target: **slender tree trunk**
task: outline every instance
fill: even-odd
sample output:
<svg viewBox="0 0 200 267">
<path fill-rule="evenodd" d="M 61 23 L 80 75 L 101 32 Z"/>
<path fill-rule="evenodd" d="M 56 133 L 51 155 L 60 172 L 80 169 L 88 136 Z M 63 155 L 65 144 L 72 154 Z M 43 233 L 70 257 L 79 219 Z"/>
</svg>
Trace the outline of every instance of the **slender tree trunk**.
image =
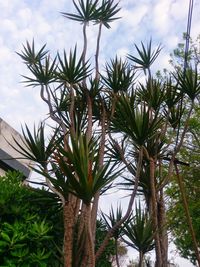
<svg viewBox="0 0 200 267">
<path fill-rule="evenodd" d="M 115 249 L 116 263 L 117 267 L 120 267 L 119 259 L 118 250 L 118 241 L 115 237 Z"/>
<path fill-rule="evenodd" d="M 82 263 L 81 267 L 95 267 L 95 257 L 94 244 L 92 235 L 91 218 L 91 207 L 90 205 L 86 205 L 85 208 L 84 225 L 85 232 L 86 236 L 85 249 L 84 248 L 85 252 L 84 259 Z"/>
<path fill-rule="evenodd" d="M 162 258 L 161 251 L 159 234 L 158 227 L 158 220 L 157 213 L 158 215 L 157 202 L 157 198 L 155 182 L 155 163 L 153 158 L 150 158 L 150 180 L 151 198 L 151 213 L 153 225 L 155 240 L 156 261 L 155 267 L 162 267 Z"/>
<path fill-rule="evenodd" d="M 88 119 L 87 134 L 86 132 L 87 137 L 87 141 L 89 142 L 92 136 L 92 128 L 93 124 L 92 119 L 93 115 L 92 104 L 92 100 L 90 94 L 89 96 L 89 92 L 87 92 L 87 98 L 88 114 Z"/>
<path fill-rule="evenodd" d="M 73 231 L 74 225 L 73 210 L 72 206 L 70 202 L 66 202 L 63 208 L 64 226 L 64 244 L 63 248 L 64 252 L 64 267 L 71 267 L 72 265 L 72 258 L 73 252 L 72 254 L 73 248 Z"/>
<path fill-rule="evenodd" d="M 102 132 L 101 136 L 101 140 L 99 154 L 99 167 L 100 169 L 103 165 L 104 161 L 105 143 L 106 139 L 106 114 L 105 109 L 102 102 L 102 110 L 101 127 L 101 132 Z M 98 207 L 99 199 L 100 195 L 100 191 L 98 191 L 95 195 L 93 201 L 91 217 L 92 231 L 93 239 L 95 244 L 96 226 L 96 222 Z"/>
<path fill-rule="evenodd" d="M 87 22 L 84 22 L 83 27 L 83 34 L 84 42 L 83 47 L 82 58 L 83 66 L 85 63 L 87 49 L 87 36 L 86 32 Z"/>
<path fill-rule="evenodd" d="M 102 29 L 102 22 L 100 22 L 99 27 L 98 35 L 97 40 L 96 50 L 95 59 L 95 72 L 96 70 L 95 78 L 98 82 L 99 79 L 99 75 L 100 77 L 99 72 L 99 55 L 100 41 Z"/>
<path fill-rule="evenodd" d="M 139 266 L 137 267 L 143 267 L 143 261 L 144 255 L 142 251 L 139 251 Z"/>
<path fill-rule="evenodd" d="M 163 267 L 167 267 L 168 263 L 168 237 L 166 225 L 166 216 L 165 205 L 164 200 L 163 191 L 161 188 L 160 195 L 158 209 L 158 222 L 160 239 L 161 255 L 162 255 Z"/>
</svg>

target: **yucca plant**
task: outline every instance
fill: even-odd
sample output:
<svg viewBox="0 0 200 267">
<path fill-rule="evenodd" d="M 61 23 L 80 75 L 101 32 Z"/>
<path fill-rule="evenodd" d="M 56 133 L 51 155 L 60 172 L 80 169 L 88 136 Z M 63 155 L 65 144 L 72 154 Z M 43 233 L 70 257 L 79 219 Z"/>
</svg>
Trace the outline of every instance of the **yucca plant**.
<svg viewBox="0 0 200 267">
<path fill-rule="evenodd" d="M 109 214 L 110 215 L 104 214 L 106 213 L 101 212 L 101 216 L 104 223 L 108 229 L 111 229 L 117 222 L 121 220 L 123 216 L 122 212 L 122 208 L 121 205 L 119 205 L 116 210 L 116 213 L 115 213 L 113 208 L 112 205 Z M 121 236 L 122 231 L 122 227 L 120 227 L 114 231 L 113 236 L 115 240 L 115 251 L 116 261 L 117 267 L 119 267 L 120 266 L 119 261 L 118 250 L 118 246 L 119 240 Z"/>
<path fill-rule="evenodd" d="M 135 43 L 135 47 L 138 54 L 138 57 L 134 56 L 130 54 L 127 56 L 129 60 L 133 61 L 134 65 L 135 68 L 142 69 L 146 75 L 146 71 L 148 71 L 149 77 L 151 77 L 151 73 L 150 68 L 151 66 L 158 56 L 162 48 L 160 44 L 156 49 L 152 51 L 152 41 L 151 39 L 145 48 L 145 46 L 143 42 L 141 42 L 141 48 L 139 48 Z"/>
<path fill-rule="evenodd" d="M 135 249 L 139 252 L 139 267 L 143 267 L 144 256 L 145 254 L 153 249 L 155 245 L 154 242 L 154 235 L 152 221 L 149 217 L 148 214 L 143 211 L 140 203 L 137 207 L 137 204 L 135 210 L 135 214 L 132 219 L 132 220 L 125 224 L 123 228 L 123 241 L 130 246 Z"/>
<path fill-rule="evenodd" d="M 116 57 L 113 61 L 112 59 L 109 65 L 108 63 L 105 68 L 105 70 L 106 74 L 103 76 L 101 76 L 103 82 L 105 86 L 109 88 L 115 94 L 119 92 L 127 92 L 131 85 L 133 81 L 134 73 L 126 61 L 124 62 Z"/>
<path fill-rule="evenodd" d="M 128 96 L 121 96 L 118 100 L 116 104 L 116 108 L 115 113 L 112 119 L 111 129 L 114 131 L 119 131 L 128 136 L 133 144 L 137 147 L 141 146 L 145 146 L 145 143 L 153 137 L 160 128 L 162 124 L 162 119 L 157 114 L 151 121 L 150 116 L 151 111 L 147 108 L 145 104 L 143 106 L 142 104 L 138 106 L 136 100 L 132 99 Z"/>
</svg>

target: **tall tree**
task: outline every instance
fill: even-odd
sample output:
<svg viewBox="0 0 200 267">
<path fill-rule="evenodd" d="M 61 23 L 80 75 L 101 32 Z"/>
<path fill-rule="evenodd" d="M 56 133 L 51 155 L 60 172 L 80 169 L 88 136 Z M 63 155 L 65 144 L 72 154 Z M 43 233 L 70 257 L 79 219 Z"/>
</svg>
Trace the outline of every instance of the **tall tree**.
<svg viewBox="0 0 200 267">
<path fill-rule="evenodd" d="M 156 267 L 166 267 L 168 250 L 165 203 L 165 189 L 172 176 L 174 169 L 180 162 L 177 158 L 182 147 L 187 133 L 190 119 L 193 114 L 195 105 L 200 93 L 200 84 L 198 78 L 198 70 L 191 67 L 187 70 L 177 69 L 164 81 L 154 78 L 151 67 L 161 51 L 160 45 L 153 50 L 152 40 L 147 44 L 135 45 L 136 55 L 129 54 L 124 61 L 117 57 L 106 64 L 104 73 L 100 71 L 99 62 L 99 52 L 100 42 L 103 26 L 109 28 L 112 21 L 118 19 L 117 14 L 120 9 L 118 3 L 113 0 L 94 1 L 90 0 L 72 0 L 77 13 L 69 13 L 63 12 L 64 17 L 77 21 L 82 24 L 83 36 L 83 49 L 79 57 L 77 46 L 69 52 L 58 53 L 56 57 L 52 58 L 44 45 L 40 50 L 36 52 L 34 43 L 24 45 L 23 51 L 19 54 L 31 72 L 31 77 L 25 77 L 25 83 L 29 86 L 39 86 L 42 100 L 46 103 L 49 109 L 49 116 L 56 124 L 52 129 L 52 135 L 46 141 L 44 131 L 45 127 L 43 123 L 31 133 L 27 126 L 23 130 L 23 140 L 25 148 L 16 141 L 23 156 L 32 160 L 36 165 L 32 168 L 45 178 L 44 184 L 59 198 L 63 208 L 64 240 L 64 267 L 83 266 L 93 267 L 118 228 L 129 218 L 137 192 L 143 192 L 149 214 L 152 219 L 155 243 L 156 259 Z M 108 189 L 115 178 L 121 176 L 121 167 L 129 173 L 131 186 L 130 200 L 125 214 L 110 228 L 104 240 L 95 254 L 95 235 L 98 205 L 100 195 Z M 87 59 L 87 28 L 90 22 L 99 25 L 95 52 L 94 73 L 91 64 Z M 147 79 L 144 83 L 134 81 L 136 72 L 144 73 Z M 188 106 L 184 113 L 183 106 Z"/>
</svg>

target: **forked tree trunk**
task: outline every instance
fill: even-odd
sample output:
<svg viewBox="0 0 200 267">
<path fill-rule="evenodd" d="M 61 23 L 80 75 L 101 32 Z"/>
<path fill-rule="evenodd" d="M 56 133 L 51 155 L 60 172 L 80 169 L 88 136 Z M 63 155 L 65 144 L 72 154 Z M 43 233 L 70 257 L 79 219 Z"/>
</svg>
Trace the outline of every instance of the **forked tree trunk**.
<svg viewBox="0 0 200 267">
<path fill-rule="evenodd" d="M 72 266 L 73 244 L 73 237 L 74 221 L 73 210 L 71 202 L 65 202 L 65 204 L 63 208 L 64 230 L 64 242 L 63 246 L 64 254 L 64 267 L 70 267 Z"/>
<path fill-rule="evenodd" d="M 90 205 L 86 205 L 85 207 L 84 222 L 84 229 L 86 236 L 86 240 L 84 248 L 84 257 L 82 262 L 81 267 L 95 267 L 95 254 L 93 238 L 92 234 L 91 217 L 91 207 Z"/>
</svg>

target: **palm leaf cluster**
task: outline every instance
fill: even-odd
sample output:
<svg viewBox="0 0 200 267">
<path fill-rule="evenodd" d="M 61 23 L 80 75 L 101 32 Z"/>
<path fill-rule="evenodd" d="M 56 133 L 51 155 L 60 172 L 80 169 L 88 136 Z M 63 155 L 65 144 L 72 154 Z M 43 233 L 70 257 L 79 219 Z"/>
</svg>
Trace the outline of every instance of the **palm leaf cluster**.
<svg viewBox="0 0 200 267">
<path fill-rule="evenodd" d="M 73 1 L 76 10 L 76 14 L 70 13 L 62 12 L 63 16 L 72 20 L 77 21 L 83 23 L 89 23 L 90 21 L 96 24 L 100 23 L 104 25 L 105 27 L 110 28 L 110 27 L 109 23 L 117 19 L 119 19 L 119 17 L 114 17 L 119 11 L 120 9 L 117 2 L 116 4 L 113 0 L 101 0 L 101 4 L 99 0 L 92 1 L 94 0 L 89 0 L 83 1 L 85 0 L 79 0 L 77 4 L 74 0 Z"/>
<path fill-rule="evenodd" d="M 154 241 L 154 235 L 152 221 L 148 216 L 142 209 L 140 204 L 138 208 L 137 205 L 135 211 L 136 213 L 134 217 L 133 215 L 133 219 L 127 223 L 123 229 L 124 239 L 124 241 L 138 251 L 140 251 L 144 254 L 150 251 L 154 248 L 155 244 Z M 127 237 L 130 241 L 129 241 L 125 238 Z"/>
<path fill-rule="evenodd" d="M 69 184 L 69 191 L 73 194 L 79 197 L 88 206 L 96 192 L 102 189 L 114 180 L 118 173 L 118 172 L 114 171 L 115 166 L 110 167 L 110 163 L 108 162 L 101 168 L 98 167 L 98 152 L 97 145 L 96 141 L 92 140 L 88 144 L 87 140 L 85 136 L 80 136 L 77 138 L 71 138 L 72 147 L 68 147 L 67 151 L 61 148 L 59 150 L 59 154 L 55 158 L 60 168 L 66 177 Z"/>
<path fill-rule="evenodd" d="M 161 124 L 162 120 L 159 116 L 155 116 L 152 121 L 150 118 L 150 110 L 144 105 L 138 105 L 136 101 L 127 96 L 123 96 L 118 99 L 114 116 L 112 120 L 112 126 L 111 126 L 114 131 L 119 131 L 129 136 L 133 143 L 138 145 L 136 146 L 143 146 L 148 140 L 152 139 L 159 129 Z"/>
</svg>

